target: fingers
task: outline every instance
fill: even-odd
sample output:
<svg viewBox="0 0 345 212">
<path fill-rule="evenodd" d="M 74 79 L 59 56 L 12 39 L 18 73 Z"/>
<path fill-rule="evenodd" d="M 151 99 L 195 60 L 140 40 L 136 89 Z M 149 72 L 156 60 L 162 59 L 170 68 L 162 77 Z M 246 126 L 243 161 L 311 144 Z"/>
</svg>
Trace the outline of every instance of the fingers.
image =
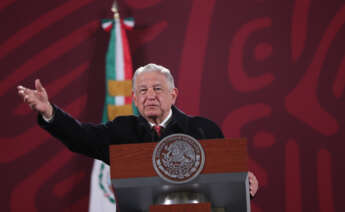
<svg viewBox="0 0 345 212">
<path fill-rule="evenodd" d="M 18 87 L 17 85 L 18 93 L 21 97 L 22 97 L 24 102 L 28 104 L 31 109 L 36 110 L 35 108 L 36 106 L 35 98 L 35 94 L 37 91 L 29 89 L 23 86 L 19 85 Z"/>
<path fill-rule="evenodd" d="M 17 85 L 18 93 L 22 98 L 25 103 L 27 103 L 30 108 L 34 110 L 43 114 L 47 114 L 46 117 L 51 116 L 52 112 L 52 109 L 50 103 L 49 103 L 47 94 L 44 88 L 39 80 L 35 80 L 35 89 L 30 89 L 20 85 L 18 87 Z"/>
<path fill-rule="evenodd" d="M 28 102 L 26 101 L 31 97 L 33 97 L 38 94 L 46 95 L 46 92 L 39 79 L 36 79 L 35 82 L 35 90 L 30 89 L 25 87 L 21 85 L 17 86 L 18 94 L 23 97 L 24 102 Z"/>
<path fill-rule="evenodd" d="M 24 87 L 20 85 L 21 86 L 17 86 L 18 94 L 23 97 L 25 96 L 25 92 L 24 94 L 25 88 Z"/>
<path fill-rule="evenodd" d="M 20 86 L 17 87 L 18 91 L 18 93 L 21 97 L 22 95 L 22 97 L 24 101 L 25 102 L 28 97 L 33 91 L 31 89 L 25 88 L 26 87 L 20 85 Z"/>
<path fill-rule="evenodd" d="M 24 92 L 26 88 L 20 85 L 18 86 L 17 87 L 18 93 L 20 94 L 24 94 Z"/>
<path fill-rule="evenodd" d="M 33 103 L 33 99 L 32 95 L 28 94 L 27 91 L 23 91 L 22 93 L 24 93 L 19 95 L 22 95 L 23 99 L 23 101 L 29 104 L 29 105 Z"/>
<path fill-rule="evenodd" d="M 35 86 L 36 90 L 40 92 L 44 92 L 45 89 L 44 88 L 39 79 L 36 79 L 35 82 Z"/>
<path fill-rule="evenodd" d="M 248 172 L 249 185 L 250 195 L 253 196 L 255 195 L 258 189 L 259 185 L 258 181 L 254 174 L 252 172 Z"/>
</svg>

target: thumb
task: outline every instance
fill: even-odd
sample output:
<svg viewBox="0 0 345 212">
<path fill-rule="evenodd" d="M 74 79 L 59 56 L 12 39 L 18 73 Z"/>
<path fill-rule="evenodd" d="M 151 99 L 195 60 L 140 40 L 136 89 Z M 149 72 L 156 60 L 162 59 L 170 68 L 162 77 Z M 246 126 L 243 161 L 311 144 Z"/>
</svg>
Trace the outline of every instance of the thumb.
<svg viewBox="0 0 345 212">
<path fill-rule="evenodd" d="M 44 91 L 44 88 L 41 83 L 39 79 L 36 79 L 35 82 L 35 87 L 37 91 L 42 92 Z"/>
</svg>

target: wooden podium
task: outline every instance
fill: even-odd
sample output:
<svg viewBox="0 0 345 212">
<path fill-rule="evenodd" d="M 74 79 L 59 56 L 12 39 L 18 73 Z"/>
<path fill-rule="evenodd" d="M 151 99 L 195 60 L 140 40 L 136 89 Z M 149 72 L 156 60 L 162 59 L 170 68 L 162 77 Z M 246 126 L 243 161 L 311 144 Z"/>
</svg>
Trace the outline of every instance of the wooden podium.
<svg viewBox="0 0 345 212">
<path fill-rule="evenodd" d="M 178 211 L 182 212 L 201 211 L 211 211 L 210 208 L 224 208 L 224 211 L 229 211 L 233 212 L 240 211 L 250 212 L 250 204 L 249 187 L 247 174 L 248 170 L 248 159 L 246 139 L 212 139 L 208 140 L 199 140 L 205 152 L 205 165 L 203 170 L 199 176 L 190 182 L 183 184 L 173 184 L 165 181 L 158 176 L 153 167 L 152 162 L 152 154 L 157 143 L 148 143 L 117 145 L 110 146 L 110 159 L 112 184 L 115 189 L 115 194 L 120 212 L 131 212 L 148 211 L 152 212 L 165 211 Z M 202 193 L 206 195 L 209 201 L 208 203 L 173 205 L 155 205 L 155 200 L 161 193 L 188 191 Z"/>
</svg>

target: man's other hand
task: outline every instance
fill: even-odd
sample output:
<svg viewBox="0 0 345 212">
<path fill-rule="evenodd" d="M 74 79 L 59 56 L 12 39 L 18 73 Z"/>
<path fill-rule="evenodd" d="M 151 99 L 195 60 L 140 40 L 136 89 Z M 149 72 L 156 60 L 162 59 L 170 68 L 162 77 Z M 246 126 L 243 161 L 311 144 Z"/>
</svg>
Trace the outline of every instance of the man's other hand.
<svg viewBox="0 0 345 212">
<path fill-rule="evenodd" d="M 249 191 L 251 196 L 254 197 L 258 189 L 259 185 L 258 181 L 254 174 L 252 172 L 248 172 L 249 184 Z"/>
</svg>

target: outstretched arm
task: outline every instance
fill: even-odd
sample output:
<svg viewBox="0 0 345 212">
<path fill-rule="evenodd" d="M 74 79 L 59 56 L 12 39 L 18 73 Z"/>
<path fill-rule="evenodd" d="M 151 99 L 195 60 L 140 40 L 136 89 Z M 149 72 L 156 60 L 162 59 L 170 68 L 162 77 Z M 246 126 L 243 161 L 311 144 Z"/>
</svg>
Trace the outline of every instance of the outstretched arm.
<svg viewBox="0 0 345 212">
<path fill-rule="evenodd" d="M 110 132 L 115 131 L 116 134 L 116 128 L 109 129 L 113 125 L 109 121 L 108 125 L 104 124 L 98 124 L 84 123 L 80 122 L 54 105 L 49 102 L 48 96 L 46 91 L 39 80 L 35 79 L 35 89 L 30 89 L 20 85 L 17 87 L 18 93 L 25 103 L 29 105 L 31 109 L 40 113 L 38 117 L 38 124 L 52 135 L 58 139 L 68 147 L 71 151 L 80 153 L 90 157 L 100 159 L 109 164 L 109 159 L 108 146 L 110 142 L 117 139 L 112 139 Z"/>
</svg>

